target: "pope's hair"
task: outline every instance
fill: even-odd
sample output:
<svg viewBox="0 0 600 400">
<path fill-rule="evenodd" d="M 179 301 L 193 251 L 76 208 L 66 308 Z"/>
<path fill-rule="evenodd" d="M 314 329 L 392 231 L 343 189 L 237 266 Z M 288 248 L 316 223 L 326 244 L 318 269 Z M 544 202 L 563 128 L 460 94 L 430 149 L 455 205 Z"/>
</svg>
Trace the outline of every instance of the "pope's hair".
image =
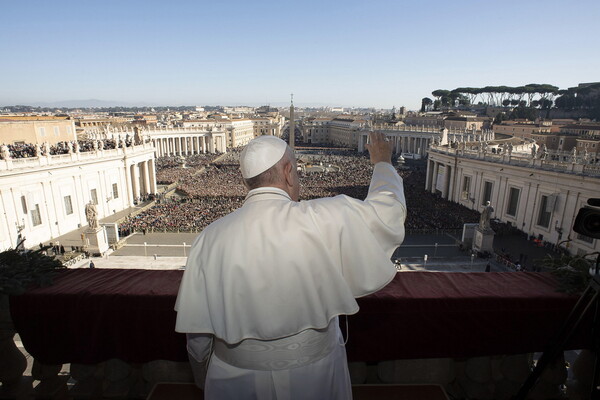
<svg viewBox="0 0 600 400">
<path fill-rule="evenodd" d="M 284 167 L 292 158 L 293 154 L 288 147 L 283 157 L 274 165 L 265 171 L 256 176 L 250 178 L 244 179 L 244 183 L 248 190 L 256 189 L 256 188 L 276 185 L 284 182 Z"/>
</svg>

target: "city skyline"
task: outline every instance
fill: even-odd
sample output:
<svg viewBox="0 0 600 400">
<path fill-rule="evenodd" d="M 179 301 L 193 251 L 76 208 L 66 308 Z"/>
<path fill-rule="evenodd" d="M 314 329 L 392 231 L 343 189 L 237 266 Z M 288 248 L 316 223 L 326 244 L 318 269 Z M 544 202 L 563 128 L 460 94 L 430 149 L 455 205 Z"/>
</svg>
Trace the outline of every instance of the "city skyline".
<svg viewBox="0 0 600 400">
<path fill-rule="evenodd" d="M 600 56 L 594 52 L 600 42 L 594 26 L 600 15 L 600 4 L 592 0 L 567 4 L 556 1 L 502 1 L 478 2 L 465 0 L 451 3 L 436 1 L 426 3 L 381 1 L 370 3 L 355 1 L 325 3 L 309 1 L 301 4 L 266 1 L 210 3 L 183 1 L 167 3 L 147 1 L 87 3 L 29 1 L 6 4 L 0 19 L 0 37 L 5 45 L 4 62 L 0 64 L 0 106 L 23 104 L 28 105 L 90 99 L 126 105 L 289 105 L 289 93 L 293 92 L 296 105 L 388 108 L 404 106 L 418 110 L 422 97 L 431 97 L 432 90 L 503 85 L 518 86 L 533 83 L 548 83 L 563 89 L 585 82 L 599 82 Z"/>
</svg>

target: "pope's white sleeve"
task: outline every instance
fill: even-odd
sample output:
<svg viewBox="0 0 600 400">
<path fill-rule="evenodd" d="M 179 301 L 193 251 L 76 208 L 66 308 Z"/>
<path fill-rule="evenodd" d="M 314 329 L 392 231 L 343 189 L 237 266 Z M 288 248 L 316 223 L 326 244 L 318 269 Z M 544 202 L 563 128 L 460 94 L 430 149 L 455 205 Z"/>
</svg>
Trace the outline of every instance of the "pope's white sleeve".
<svg viewBox="0 0 600 400">
<path fill-rule="evenodd" d="M 395 249 L 404 240 L 404 224 L 406 217 L 406 203 L 402 179 L 391 164 L 380 162 L 375 165 L 367 197 L 364 202 L 373 208 L 373 212 L 377 215 L 378 223 L 387 228 L 382 230 L 378 229 L 373 229 L 373 233 L 381 239 L 380 243 L 385 250 L 387 255 L 390 257 Z"/>
<path fill-rule="evenodd" d="M 194 378 L 196 385 L 202 389 L 204 388 L 209 359 L 211 352 L 213 340 L 213 335 L 209 334 L 196 334 L 198 333 L 191 334 L 186 334 L 188 355 Z"/>
</svg>

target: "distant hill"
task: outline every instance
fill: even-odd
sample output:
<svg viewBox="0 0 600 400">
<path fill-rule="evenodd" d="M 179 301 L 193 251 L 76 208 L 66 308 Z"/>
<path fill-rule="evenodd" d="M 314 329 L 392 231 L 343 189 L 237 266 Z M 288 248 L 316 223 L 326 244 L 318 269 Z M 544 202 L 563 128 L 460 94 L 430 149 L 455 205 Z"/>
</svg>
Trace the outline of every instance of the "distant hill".
<svg viewBox="0 0 600 400">
<path fill-rule="evenodd" d="M 52 102 L 34 102 L 27 105 L 36 106 L 50 108 L 98 108 L 120 106 L 124 107 L 145 106 L 150 106 L 150 104 L 138 103 L 139 104 L 134 103 L 119 101 L 106 100 L 90 99 L 85 100 L 68 100 Z"/>
</svg>

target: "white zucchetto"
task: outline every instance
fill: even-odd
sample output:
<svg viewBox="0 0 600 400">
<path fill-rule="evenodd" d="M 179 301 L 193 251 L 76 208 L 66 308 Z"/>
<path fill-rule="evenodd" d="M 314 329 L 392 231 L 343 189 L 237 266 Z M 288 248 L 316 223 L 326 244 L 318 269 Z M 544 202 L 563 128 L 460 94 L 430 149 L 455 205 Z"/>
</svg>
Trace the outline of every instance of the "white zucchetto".
<svg viewBox="0 0 600 400">
<path fill-rule="evenodd" d="M 282 158 L 285 153 L 287 146 L 286 142 L 276 136 L 264 135 L 251 140 L 242 151 L 240 157 L 240 167 L 243 179 L 248 179 L 256 176 L 267 170 L 276 164 Z"/>
</svg>

